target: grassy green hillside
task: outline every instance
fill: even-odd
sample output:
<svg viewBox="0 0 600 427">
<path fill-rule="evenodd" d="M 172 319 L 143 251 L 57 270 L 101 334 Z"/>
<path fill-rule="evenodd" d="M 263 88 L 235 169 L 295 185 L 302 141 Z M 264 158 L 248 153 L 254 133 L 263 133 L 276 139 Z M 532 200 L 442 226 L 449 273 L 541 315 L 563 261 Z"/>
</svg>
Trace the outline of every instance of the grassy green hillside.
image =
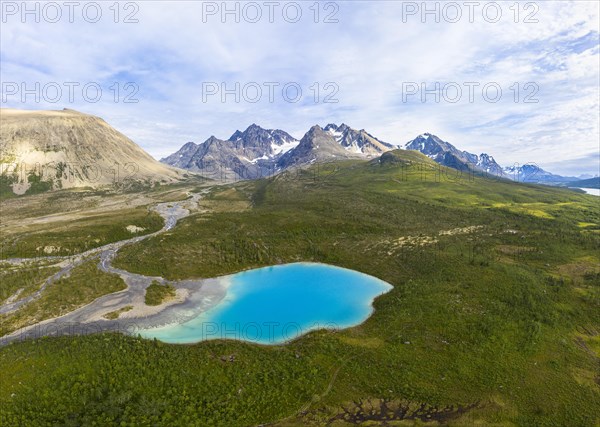
<svg viewBox="0 0 600 427">
<path fill-rule="evenodd" d="M 324 262 L 365 272 L 391 283 L 395 288 L 375 301 L 376 313 L 361 326 L 341 331 L 315 331 L 285 346 L 269 347 L 226 341 L 180 346 L 111 334 L 71 338 L 53 338 L 14 344 L 1 349 L 0 425 L 119 425 L 246 426 L 267 423 L 271 425 L 406 425 L 591 426 L 600 424 L 600 262 L 600 214 L 597 198 L 559 189 L 460 175 L 414 152 L 395 152 L 373 162 L 346 161 L 283 174 L 271 179 L 214 188 L 202 205 L 206 212 L 189 216 L 167 233 L 123 249 L 113 265 L 130 271 L 176 279 L 215 276 L 255 267 L 298 261 Z"/>
</svg>

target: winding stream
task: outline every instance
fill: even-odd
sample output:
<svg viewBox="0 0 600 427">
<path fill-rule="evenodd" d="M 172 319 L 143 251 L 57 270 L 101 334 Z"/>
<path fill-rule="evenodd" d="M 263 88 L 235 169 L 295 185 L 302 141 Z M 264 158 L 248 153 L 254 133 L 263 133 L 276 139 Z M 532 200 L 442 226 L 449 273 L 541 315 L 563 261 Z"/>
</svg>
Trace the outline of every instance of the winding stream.
<svg viewBox="0 0 600 427">
<path fill-rule="evenodd" d="M 176 343 L 190 343 L 210 339 L 238 339 L 264 344 L 284 343 L 313 329 L 348 327 L 362 323 L 373 312 L 372 303 L 374 298 L 389 291 L 393 286 L 374 277 L 354 271 L 324 264 L 298 263 L 267 267 L 216 278 L 176 281 L 132 273 L 112 266 L 113 260 L 121 248 L 164 233 L 174 228 L 179 220 L 188 216 L 209 188 L 183 201 L 156 204 L 152 209 L 164 218 L 164 228 L 153 233 L 108 244 L 74 256 L 45 258 L 60 260 L 54 265 L 61 267 L 60 271 L 48 278 L 34 294 L 18 299 L 19 291 L 0 307 L 0 314 L 9 314 L 40 297 L 46 288 L 84 262 L 97 257 L 99 270 L 120 276 L 126 285 L 126 289 L 100 297 L 88 304 L 62 316 L 46 320 L 19 330 L 0 338 L 0 346 L 13 341 L 52 335 L 76 335 L 110 331 L 116 331 Z M 158 306 L 146 306 L 145 301 L 146 289 L 155 281 L 172 284 L 176 291 L 176 297 Z M 105 315 L 127 308 L 114 319 L 108 319 Z M 10 259 L 8 263 L 17 264 L 26 262 L 32 259 Z"/>
<path fill-rule="evenodd" d="M 164 225 L 161 230 L 149 234 L 111 243 L 76 255 L 64 257 L 44 257 L 43 260 L 57 260 L 56 266 L 62 269 L 49 277 L 36 292 L 24 298 L 18 299 L 19 291 L 0 306 L 0 314 L 11 314 L 26 304 L 40 297 L 45 289 L 59 279 L 69 274 L 73 268 L 93 258 L 99 258 L 98 268 L 102 271 L 119 275 L 128 287 L 121 291 L 103 296 L 86 305 L 60 317 L 49 319 L 21 329 L 0 338 L 0 346 L 16 340 L 35 338 L 49 335 L 72 334 L 81 334 L 104 331 L 117 331 L 133 333 L 140 329 L 188 321 L 221 301 L 225 296 L 226 288 L 221 281 L 214 279 L 204 279 L 170 282 L 177 290 L 177 298 L 161 306 L 151 307 L 145 305 L 144 301 L 146 288 L 154 281 L 168 283 L 164 278 L 140 275 L 113 267 L 111 262 L 122 247 L 140 242 L 151 237 L 159 235 L 174 228 L 179 220 L 188 216 L 200 199 L 209 189 L 196 193 L 190 193 L 191 198 L 178 202 L 159 203 L 151 209 L 163 217 Z M 118 319 L 108 320 L 102 317 L 108 313 L 128 306 L 133 306 L 133 310 L 122 313 Z M 4 260 L 4 262 L 17 265 L 38 259 L 18 258 Z"/>
</svg>

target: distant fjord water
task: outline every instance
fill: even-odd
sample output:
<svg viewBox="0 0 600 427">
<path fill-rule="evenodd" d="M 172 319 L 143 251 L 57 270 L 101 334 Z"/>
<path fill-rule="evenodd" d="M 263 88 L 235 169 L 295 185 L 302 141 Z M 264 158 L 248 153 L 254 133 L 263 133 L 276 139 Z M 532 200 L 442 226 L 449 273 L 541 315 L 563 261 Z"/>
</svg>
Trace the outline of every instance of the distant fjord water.
<svg viewBox="0 0 600 427">
<path fill-rule="evenodd" d="M 372 303 L 376 297 L 391 290 L 391 285 L 372 276 L 348 269 L 317 263 L 294 263 L 244 271 L 221 279 L 227 281 L 227 295 L 219 304 L 186 322 L 141 330 L 140 334 L 147 338 L 155 338 L 166 343 L 192 343 L 213 339 L 232 339 L 264 344 L 281 344 L 315 329 L 326 328 L 347 328 L 364 322 L 373 312 Z"/>
<path fill-rule="evenodd" d="M 600 196 L 600 189 L 592 188 L 586 188 L 578 187 L 578 189 L 582 190 L 587 194 L 591 195 Z"/>
</svg>

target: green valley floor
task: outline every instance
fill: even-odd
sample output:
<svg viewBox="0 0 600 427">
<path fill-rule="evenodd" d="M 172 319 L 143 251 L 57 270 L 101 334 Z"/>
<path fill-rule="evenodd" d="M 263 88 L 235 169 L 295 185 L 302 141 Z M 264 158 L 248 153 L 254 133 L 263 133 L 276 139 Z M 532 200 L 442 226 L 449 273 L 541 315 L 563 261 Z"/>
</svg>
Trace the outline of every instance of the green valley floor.
<svg viewBox="0 0 600 427">
<path fill-rule="evenodd" d="M 172 345 L 116 333 L 38 338 L 0 347 L 0 425 L 192 426 L 404 425 L 497 426 L 592 426 L 600 424 L 600 213 L 599 198 L 556 188 L 520 184 L 449 170 L 414 152 L 394 152 L 374 161 L 350 161 L 316 165 L 263 180 L 225 184 L 204 183 L 199 187 L 211 189 L 194 210 L 172 229 L 121 248 L 112 265 L 132 273 L 161 277 L 172 281 L 215 277 L 257 267 L 300 261 L 322 262 L 364 272 L 392 284 L 395 289 L 375 300 L 373 315 L 362 325 L 344 330 L 317 330 L 281 346 L 263 346 L 234 341 L 211 341 L 190 345 Z M 39 246 L 48 246 L 72 253 L 124 238 L 128 224 L 152 233 L 161 227 L 147 209 L 148 204 L 182 200 L 200 184 L 190 183 L 144 193 L 145 205 L 129 206 L 125 195 L 87 195 L 66 191 L 54 196 L 42 194 L 3 201 L 3 212 L 13 213 L 2 238 L 3 258 L 39 256 Z M 73 295 L 66 286 L 63 294 L 54 293 L 41 308 L 48 317 L 119 289 L 121 285 L 85 264 L 79 273 L 104 286 Z M 50 266 L 18 269 L 3 261 L 2 302 L 22 287 L 27 294 L 56 271 Z M 70 212 L 72 225 L 52 233 L 41 219 L 29 227 L 19 225 L 21 220 L 48 216 L 38 205 L 52 196 L 62 201 L 48 206 L 59 216 L 61 203 L 98 211 L 92 221 Z M 36 322 L 41 317 L 34 312 L 23 318 L 17 313 L 1 316 L 2 328 Z M 110 214 L 110 199 L 127 209 Z"/>
</svg>

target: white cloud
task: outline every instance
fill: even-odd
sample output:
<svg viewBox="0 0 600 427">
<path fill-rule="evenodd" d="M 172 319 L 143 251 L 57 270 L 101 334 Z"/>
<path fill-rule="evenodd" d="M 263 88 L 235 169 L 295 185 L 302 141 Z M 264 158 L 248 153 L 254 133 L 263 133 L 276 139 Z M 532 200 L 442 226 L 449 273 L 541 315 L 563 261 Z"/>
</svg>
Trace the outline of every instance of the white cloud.
<svg viewBox="0 0 600 427">
<path fill-rule="evenodd" d="M 430 131 L 466 150 L 478 152 L 487 151 L 506 164 L 534 161 L 541 166 L 552 165 L 554 172 L 572 173 L 576 159 L 598 156 L 599 93 L 598 6 L 596 2 L 538 2 L 537 23 L 514 22 L 510 3 L 502 3 L 504 17 L 496 24 L 486 22 L 479 13 L 471 24 L 464 17 L 458 24 L 423 22 L 416 15 L 402 22 L 402 2 L 339 2 L 338 24 L 313 23 L 312 3 L 303 3 L 303 19 L 295 25 L 284 21 L 278 11 L 272 24 L 266 21 L 266 9 L 260 24 L 221 22 L 216 15 L 203 22 L 201 2 L 164 2 L 139 2 L 138 24 L 114 23 L 106 2 L 101 22 L 21 23 L 19 19 L 9 19 L 1 28 L 2 82 L 100 82 L 107 86 L 112 81 L 138 83 L 138 104 L 114 103 L 108 91 L 98 103 L 90 104 L 78 96 L 75 103 L 22 102 L 14 97 L 2 105 L 18 108 L 74 108 L 104 117 L 156 157 L 164 157 L 189 140 L 201 141 L 213 134 L 222 138 L 254 122 L 266 127 L 283 128 L 299 138 L 313 123 L 344 122 L 393 143 L 402 143 L 424 131 Z M 480 92 L 472 104 L 463 97 L 459 103 L 419 102 L 416 96 L 403 103 L 402 86 L 403 82 L 433 83 L 496 82 L 503 88 L 503 99 L 497 103 L 484 102 Z M 279 91 L 274 103 L 269 103 L 265 89 L 260 103 L 222 101 L 216 96 L 202 101 L 202 81 L 234 83 L 297 82 L 302 88 L 305 98 L 297 104 L 284 102 Z M 321 101 L 328 92 L 323 87 L 328 81 L 337 83 L 339 103 L 326 104 L 310 101 L 317 81 Z M 527 81 L 539 85 L 538 104 L 522 103 Z M 513 102 L 513 83 L 520 85 L 519 102 Z M 520 2 L 520 22 L 526 17 L 525 2 Z M 320 20 L 329 12 L 321 10 Z M 589 168 L 589 163 L 581 162 L 582 168 Z"/>
</svg>

